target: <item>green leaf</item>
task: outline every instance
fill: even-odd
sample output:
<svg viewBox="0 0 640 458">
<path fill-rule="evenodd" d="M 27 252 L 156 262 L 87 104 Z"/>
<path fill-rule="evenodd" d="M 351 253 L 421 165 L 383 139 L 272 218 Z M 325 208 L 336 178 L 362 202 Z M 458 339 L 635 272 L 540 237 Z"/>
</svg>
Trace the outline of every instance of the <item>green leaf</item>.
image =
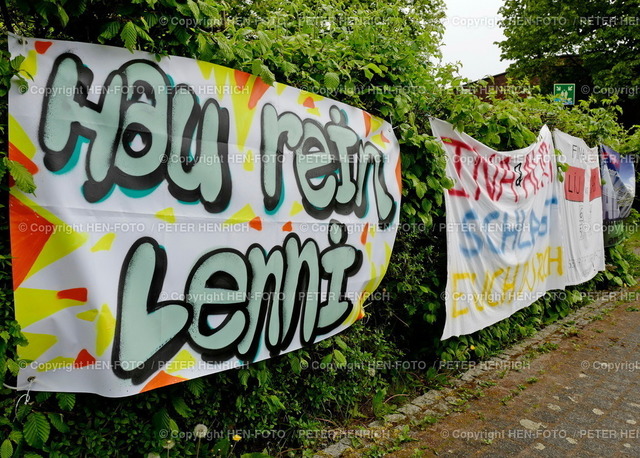
<svg viewBox="0 0 640 458">
<path fill-rule="evenodd" d="M 54 6 L 50 3 L 44 2 L 35 2 L 34 7 L 34 8 L 39 15 L 45 20 L 45 23 L 48 23 L 48 16 L 50 9 Z"/>
<path fill-rule="evenodd" d="M 21 55 L 19 55 L 11 60 L 10 63 L 12 68 L 16 71 L 20 70 L 20 68 L 25 59 L 25 56 Z"/>
<path fill-rule="evenodd" d="M 346 351 L 348 348 L 348 346 L 340 336 L 336 336 L 334 340 L 334 341 L 339 348 Z"/>
<path fill-rule="evenodd" d="M 139 26 L 134 24 L 136 31 L 137 35 L 147 42 L 153 43 L 153 40 L 146 30 Z"/>
<path fill-rule="evenodd" d="M 20 431 L 14 430 L 9 433 L 9 439 L 15 443 L 17 444 L 23 441 L 23 435 Z"/>
<path fill-rule="evenodd" d="M 212 53 L 211 48 L 209 42 L 206 37 L 202 34 L 198 34 L 196 39 L 198 46 L 198 56 L 197 56 L 199 60 L 208 61 L 212 59 Z"/>
<path fill-rule="evenodd" d="M 205 2 L 206 1 L 198 1 L 197 4 L 200 10 L 201 14 L 202 14 L 210 18 L 218 18 L 219 16 L 218 12 L 214 6 Z"/>
<path fill-rule="evenodd" d="M 155 431 L 171 430 L 171 422 L 172 420 L 166 408 L 162 408 L 156 412 L 152 417 L 152 423 Z"/>
<path fill-rule="evenodd" d="M 285 410 L 286 408 L 284 405 L 276 395 L 269 395 L 267 399 L 267 401 L 274 409 L 279 410 Z"/>
<path fill-rule="evenodd" d="M 289 75 L 295 72 L 299 69 L 298 68 L 295 64 L 286 61 L 281 63 L 280 67 L 281 71 L 283 71 L 285 75 Z"/>
<path fill-rule="evenodd" d="M 234 59 L 234 53 L 226 38 L 222 36 L 214 38 L 224 59 L 226 60 L 230 60 Z"/>
<path fill-rule="evenodd" d="M 259 75 L 266 84 L 271 85 L 275 82 L 275 76 L 268 67 L 264 64 L 262 64 L 260 68 L 260 72 Z"/>
<path fill-rule="evenodd" d="M 62 433 L 69 433 L 70 429 L 64 422 L 62 414 L 58 413 L 48 413 L 47 417 L 52 425 L 53 425 L 55 429 Z"/>
<path fill-rule="evenodd" d="M 146 24 L 148 28 L 155 26 L 159 21 L 158 15 L 154 13 L 144 13 L 142 17 L 143 20 Z"/>
<path fill-rule="evenodd" d="M 56 393 L 56 399 L 57 397 L 59 407 L 63 410 L 67 410 L 68 411 L 72 410 L 75 404 L 76 398 L 74 393 Z"/>
<path fill-rule="evenodd" d="M 62 6 L 58 5 L 57 10 L 58 16 L 63 27 L 64 27 L 68 24 L 69 20 L 69 16 L 68 15 Z"/>
<path fill-rule="evenodd" d="M 36 396 L 36 402 L 39 403 L 43 403 L 53 395 L 53 393 L 49 392 L 39 392 Z"/>
<path fill-rule="evenodd" d="M 130 20 L 123 28 L 120 34 L 120 36 L 124 43 L 126 48 L 132 51 L 135 47 L 137 42 L 137 38 L 138 34 L 135 25 Z"/>
<path fill-rule="evenodd" d="M 269 370 L 265 368 L 267 367 L 262 366 L 257 372 L 256 375 L 259 385 L 261 386 L 267 382 L 269 378 L 270 374 Z"/>
<path fill-rule="evenodd" d="M 36 186 L 33 179 L 33 175 L 20 163 L 9 159 L 5 157 L 4 159 L 4 163 L 15 182 L 17 187 L 23 192 L 28 193 L 32 193 L 36 190 Z"/>
<path fill-rule="evenodd" d="M 248 380 L 250 375 L 250 371 L 247 369 L 240 369 L 238 373 L 238 378 L 241 385 L 246 388 L 248 385 Z"/>
<path fill-rule="evenodd" d="M 13 446 L 9 439 L 5 439 L 0 447 L 0 458 L 10 458 L 13 454 Z"/>
<path fill-rule="evenodd" d="M 176 412 L 182 417 L 187 418 L 192 415 L 192 411 L 181 396 L 177 396 L 172 398 L 172 404 Z"/>
<path fill-rule="evenodd" d="M 42 448 L 42 447 L 49 437 L 50 431 L 50 425 L 46 417 L 41 412 L 33 412 L 28 416 L 23 429 L 24 437 L 28 444 L 36 448 Z"/>
<path fill-rule="evenodd" d="M 200 14 L 200 9 L 199 9 L 197 4 L 192 0 L 187 0 L 187 5 L 192 14 L 194 18 L 199 19 L 200 19 L 201 15 Z"/>
<path fill-rule="evenodd" d="M 382 413 L 384 406 L 384 398 L 386 394 L 386 388 L 377 391 L 375 395 L 373 396 L 372 401 L 372 405 L 374 412 L 376 415 L 380 415 Z"/>
<path fill-rule="evenodd" d="M 365 66 L 365 69 L 368 69 L 380 76 L 384 76 L 384 74 L 382 70 L 377 65 L 373 63 L 370 63 Z"/>
<path fill-rule="evenodd" d="M 188 381 L 187 384 L 187 389 L 196 397 L 198 397 L 204 392 L 205 386 L 204 382 L 202 378 L 196 378 L 198 379 L 193 379 Z"/>
<path fill-rule="evenodd" d="M 289 359 L 290 365 L 293 372 L 297 375 L 301 374 L 302 370 L 302 367 L 300 362 L 300 358 L 299 358 L 295 356 L 290 356 Z"/>
<path fill-rule="evenodd" d="M 333 354 L 333 356 L 337 364 L 338 365 L 342 366 L 346 364 L 347 362 L 346 358 L 345 357 L 342 352 L 341 353 L 338 349 L 334 349 Z"/>
<path fill-rule="evenodd" d="M 327 72 L 324 76 L 324 83 L 327 88 L 331 90 L 338 88 L 340 81 L 339 75 L 333 72 Z"/>
</svg>

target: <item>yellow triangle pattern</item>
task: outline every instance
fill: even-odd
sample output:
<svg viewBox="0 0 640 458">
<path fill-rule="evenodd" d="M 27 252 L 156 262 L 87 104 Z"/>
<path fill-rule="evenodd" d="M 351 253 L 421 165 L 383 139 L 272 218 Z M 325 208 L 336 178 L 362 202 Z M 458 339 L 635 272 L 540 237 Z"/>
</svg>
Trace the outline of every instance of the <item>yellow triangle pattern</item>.
<svg viewBox="0 0 640 458">
<path fill-rule="evenodd" d="M 176 356 L 172 361 L 168 363 L 165 370 L 169 373 L 173 373 L 196 366 L 196 361 L 192 354 L 188 350 L 182 349 Z"/>
<path fill-rule="evenodd" d="M 374 143 L 378 145 L 382 148 L 384 149 L 385 147 L 385 143 L 382 139 L 382 133 L 379 133 L 379 134 L 373 136 L 371 139 Z"/>
<path fill-rule="evenodd" d="M 96 318 L 98 314 L 98 310 L 94 309 L 92 309 L 79 313 L 75 316 L 79 319 L 91 322 L 93 322 Z"/>
<path fill-rule="evenodd" d="M 54 335 L 23 332 L 28 341 L 28 345 L 26 347 L 18 345 L 17 350 L 19 358 L 31 361 L 35 361 L 58 341 L 58 338 Z"/>
<path fill-rule="evenodd" d="M 380 118 L 372 115 L 370 119 L 370 132 L 374 132 L 378 130 L 383 124 L 383 120 Z"/>
<path fill-rule="evenodd" d="M 36 147 L 15 118 L 11 115 L 9 115 L 9 137 L 11 141 L 24 155 L 30 159 L 32 159 L 36 152 Z"/>
<path fill-rule="evenodd" d="M 298 103 L 303 106 L 305 102 L 310 97 L 314 103 L 324 99 L 325 97 L 306 91 L 300 91 L 298 98 Z M 320 116 L 320 112 L 318 108 L 307 108 L 307 112 L 314 115 Z"/>
<path fill-rule="evenodd" d="M 254 116 L 256 112 L 255 108 L 249 110 L 249 103 L 251 95 L 257 76 L 251 75 L 247 81 L 246 85 L 241 89 L 236 83 L 235 89 L 231 95 L 234 109 L 233 117 L 235 117 L 237 136 L 236 143 L 238 146 L 239 150 L 244 150 L 246 140 L 253 121 Z M 232 79 L 235 81 L 235 74 Z"/>
<path fill-rule="evenodd" d="M 100 357 L 111 344 L 114 338 L 116 321 L 107 304 L 103 304 L 99 313 L 96 325 L 96 355 Z"/>
<path fill-rule="evenodd" d="M 275 82 L 274 85 L 277 95 L 282 95 L 287 86 L 281 83 Z"/>
<path fill-rule="evenodd" d="M 249 171 L 253 171 L 255 166 L 254 161 L 254 155 L 252 151 L 248 149 L 244 156 L 243 167 L 245 170 Z"/>
<path fill-rule="evenodd" d="M 290 213 L 291 216 L 295 215 L 301 212 L 304 208 L 302 204 L 300 202 L 296 201 L 292 204 L 292 207 Z"/>
<path fill-rule="evenodd" d="M 216 99 L 221 101 L 231 88 L 227 86 L 231 80 L 233 74 L 233 70 L 229 68 L 213 64 L 211 64 L 213 67 L 213 71 L 216 90 Z"/>
<path fill-rule="evenodd" d="M 36 75 L 37 71 L 37 54 L 35 50 L 30 50 L 27 54 L 26 59 L 22 63 L 20 67 L 19 73 L 25 78 L 30 80 Z"/>
<path fill-rule="evenodd" d="M 21 202 L 32 209 L 38 214 L 56 226 L 59 226 L 54 234 L 53 233 L 45 245 L 25 278 L 26 279 L 48 265 L 66 256 L 70 253 L 84 244 L 89 238 L 88 234 L 76 232 L 69 226 L 55 215 L 49 211 L 38 205 L 27 197 L 14 186 L 9 192 Z"/>
<path fill-rule="evenodd" d="M 114 233 L 109 233 L 102 236 L 91 249 L 90 252 L 106 251 L 110 250 L 113 242 L 115 240 L 116 234 Z"/>
<path fill-rule="evenodd" d="M 212 71 L 213 69 L 214 64 L 209 63 L 209 62 L 199 60 L 198 59 L 197 64 L 202 74 L 204 79 L 209 79 Z"/>
<path fill-rule="evenodd" d="M 347 318 L 343 324 L 343 325 L 348 326 L 354 323 L 358 318 L 360 316 L 364 314 L 364 303 L 371 293 L 373 293 L 379 284 L 380 280 L 377 276 L 376 269 L 374 263 L 370 263 L 370 270 L 371 268 L 370 277 L 371 279 L 365 286 L 358 301 L 357 305 Z"/>
<path fill-rule="evenodd" d="M 389 266 L 392 253 L 392 249 L 390 245 L 386 242 L 385 243 L 385 259 L 384 263 L 381 267 L 380 280 L 384 277 Z"/>
<path fill-rule="evenodd" d="M 173 208 L 170 207 L 165 209 L 161 210 L 156 213 L 155 212 L 155 217 L 164 221 L 171 223 L 175 223 L 176 219 Z"/>
<path fill-rule="evenodd" d="M 372 244 L 371 242 L 367 242 L 365 245 L 365 250 L 367 254 L 369 259 L 373 258 L 372 257 Z"/>
<path fill-rule="evenodd" d="M 224 224 L 228 224 L 229 225 L 247 223 L 252 220 L 257 216 L 249 203 L 242 208 L 231 216 L 230 218 L 226 220 Z"/>
<path fill-rule="evenodd" d="M 69 307 L 79 306 L 85 303 L 85 302 L 67 298 L 62 300 L 56 296 L 59 291 L 24 288 L 18 288 L 14 293 L 15 302 L 22 305 L 15 310 L 16 319 L 23 329 L 30 325 Z"/>
</svg>

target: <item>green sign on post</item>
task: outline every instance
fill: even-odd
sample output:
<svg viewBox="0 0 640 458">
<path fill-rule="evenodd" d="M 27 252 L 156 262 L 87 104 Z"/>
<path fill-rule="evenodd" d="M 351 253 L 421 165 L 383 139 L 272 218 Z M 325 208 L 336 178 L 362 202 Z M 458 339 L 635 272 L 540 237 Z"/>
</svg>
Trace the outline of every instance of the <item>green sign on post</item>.
<svg viewBox="0 0 640 458">
<path fill-rule="evenodd" d="M 555 101 L 561 102 L 565 105 L 575 105 L 575 84 L 556 83 L 554 86 L 554 91 Z"/>
</svg>

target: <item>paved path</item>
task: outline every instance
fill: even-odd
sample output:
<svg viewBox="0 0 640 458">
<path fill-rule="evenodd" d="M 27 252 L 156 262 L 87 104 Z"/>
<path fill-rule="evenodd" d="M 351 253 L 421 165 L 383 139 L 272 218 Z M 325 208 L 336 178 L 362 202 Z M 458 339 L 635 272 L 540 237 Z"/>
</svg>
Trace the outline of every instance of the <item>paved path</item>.
<svg viewBox="0 0 640 458">
<path fill-rule="evenodd" d="M 542 348 L 549 351 L 532 360 L 520 372 L 512 371 L 502 379 L 493 380 L 497 384 L 484 389 L 481 397 L 468 403 L 464 412 L 454 413 L 425 430 L 413 432 L 412 436 L 416 441 L 403 444 L 400 450 L 390 455 L 399 457 L 408 456 L 454 456 L 640 456 L 640 308 L 637 304 L 621 303 L 612 311 L 580 328 L 567 327 L 555 351 L 552 344 Z"/>
<path fill-rule="evenodd" d="M 400 457 L 535 456 L 547 457 L 570 456 L 640 456 L 640 293 L 636 291 L 622 292 L 621 299 L 590 306 L 508 351 L 503 355 L 469 372 L 456 381 L 453 388 L 430 392 L 400 410 L 406 415 L 389 416 L 389 423 L 369 426 L 379 428 L 387 440 L 333 447 L 333 456 L 354 457 L 363 455 Z"/>
<path fill-rule="evenodd" d="M 416 441 L 403 444 L 401 449 L 390 456 L 533 456 L 640 456 L 640 305 L 624 301 L 613 310 L 581 328 L 566 326 L 555 350 L 553 344 L 541 348 L 548 351 L 535 358 L 520 371 L 511 371 L 502 379 L 493 380 L 478 399 L 468 403 L 464 412 L 453 413 L 435 425 L 411 435 Z"/>
</svg>

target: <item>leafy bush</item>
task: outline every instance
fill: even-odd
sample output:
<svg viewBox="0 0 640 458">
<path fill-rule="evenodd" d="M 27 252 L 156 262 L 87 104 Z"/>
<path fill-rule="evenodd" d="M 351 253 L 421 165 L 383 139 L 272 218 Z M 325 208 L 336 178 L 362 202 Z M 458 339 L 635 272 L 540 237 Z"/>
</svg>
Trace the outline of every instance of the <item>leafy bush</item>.
<svg viewBox="0 0 640 458">
<path fill-rule="evenodd" d="M 622 151 L 638 146 L 637 133 L 631 137 L 616 123 L 617 110 L 613 102 L 585 102 L 570 110 L 541 96 L 483 101 L 463 89 L 452 68 L 433 66 L 428 57 L 438 56 L 444 7 L 441 0 L 391 1 L 382 3 L 254 0 L 249 9 L 244 3 L 199 1 L 151 0 L 142 1 L 76 0 L 18 2 L 8 1 L 11 27 L 18 33 L 45 38 L 71 39 L 144 49 L 161 55 L 170 54 L 194 57 L 260 75 L 266 82 L 278 81 L 335 98 L 393 121 L 403 154 L 403 192 L 401 226 L 381 296 L 367 305 L 367 317 L 342 335 L 313 346 L 234 371 L 228 371 L 124 399 L 108 399 L 86 394 L 31 394 L 31 403 L 1 388 L 0 457 L 23 456 L 38 452 L 55 456 L 167 453 L 176 456 L 266 449 L 270 453 L 296 454 L 318 438 L 317 429 L 355 418 L 383 414 L 391 394 L 428 384 L 435 370 L 378 369 L 376 362 L 421 360 L 431 367 L 435 361 L 483 358 L 575 308 L 582 296 L 570 293 L 560 301 L 546 297 L 509 318 L 472 335 L 440 341 L 443 324 L 446 263 L 443 193 L 451 184 L 444 171 L 444 151 L 429 133 L 428 116 L 444 118 L 488 145 L 500 149 L 516 149 L 531 143 L 544 122 L 590 142 L 603 141 Z M 4 183 L 0 225 L 0 380 L 11 382 L 18 369 L 15 347 L 26 343 L 13 316 L 6 206 L 7 187 Z M 607 261 L 617 268 L 599 275 L 578 290 L 604 285 L 632 283 L 629 255 L 619 247 L 610 248 Z M 10 63 L 6 49 L 2 51 L 0 95 L 4 97 L 20 62 Z M 6 103 L 0 106 L 2 141 L 0 151 L 6 151 Z M 197 424 L 205 424 L 211 434 L 201 441 L 190 435 Z M 2 160 L 0 174 L 10 171 L 18 180 L 26 180 L 21 171 Z M 230 431 L 253 431 L 235 442 Z"/>
</svg>

